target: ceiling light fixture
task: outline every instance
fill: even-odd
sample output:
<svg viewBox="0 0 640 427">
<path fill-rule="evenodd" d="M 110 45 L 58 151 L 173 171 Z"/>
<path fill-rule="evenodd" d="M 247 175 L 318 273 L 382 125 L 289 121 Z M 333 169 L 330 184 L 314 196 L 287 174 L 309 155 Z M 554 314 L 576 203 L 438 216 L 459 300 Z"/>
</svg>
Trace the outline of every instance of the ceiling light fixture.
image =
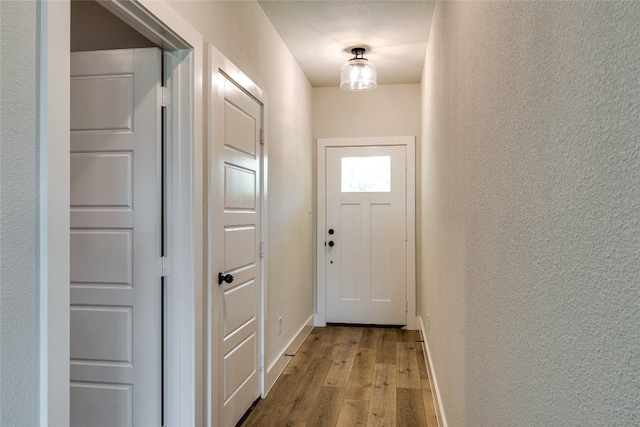
<svg viewBox="0 0 640 427">
<path fill-rule="evenodd" d="M 349 91 L 365 91 L 377 88 L 377 75 L 376 66 L 363 57 L 365 49 L 361 47 L 357 47 L 350 50 L 355 56 L 342 66 L 340 72 L 340 88 Z"/>
</svg>

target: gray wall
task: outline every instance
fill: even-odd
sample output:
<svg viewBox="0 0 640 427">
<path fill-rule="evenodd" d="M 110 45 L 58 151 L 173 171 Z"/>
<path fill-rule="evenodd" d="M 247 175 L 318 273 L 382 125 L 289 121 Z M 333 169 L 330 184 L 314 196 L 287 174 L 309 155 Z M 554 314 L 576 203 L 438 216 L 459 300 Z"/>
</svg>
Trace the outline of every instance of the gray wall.
<svg viewBox="0 0 640 427">
<path fill-rule="evenodd" d="M 423 321 L 429 314 L 432 324 L 427 336 L 449 426 L 561 426 L 640 425 L 640 48 L 640 2 L 439 2 L 436 8 L 423 76 L 422 307 Z"/>
<path fill-rule="evenodd" d="M 38 370 L 37 297 L 36 279 L 37 269 L 36 237 L 37 233 L 36 195 L 36 85 L 37 81 L 36 68 L 37 55 L 36 44 L 37 13 L 36 2 L 0 1 L 0 51 L 1 55 L 0 76 L 0 327 L 0 426 L 32 426 L 38 423 L 37 398 L 39 387 L 37 375 Z"/>
<path fill-rule="evenodd" d="M 153 43 L 95 1 L 89 0 L 72 0 L 70 9 L 71 17 L 71 52 L 113 49 L 156 47 Z"/>
</svg>

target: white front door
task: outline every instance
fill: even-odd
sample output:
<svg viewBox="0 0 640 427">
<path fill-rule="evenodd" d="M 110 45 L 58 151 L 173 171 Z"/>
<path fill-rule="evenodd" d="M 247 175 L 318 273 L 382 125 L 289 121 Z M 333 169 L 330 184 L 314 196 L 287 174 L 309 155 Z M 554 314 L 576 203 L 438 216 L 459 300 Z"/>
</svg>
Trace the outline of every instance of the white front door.
<svg viewBox="0 0 640 427">
<path fill-rule="evenodd" d="M 327 299 L 327 322 L 342 323 L 407 325 L 407 183 L 407 158 L 405 146 L 355 146 L 351 147 L 326 147 L 326 219 L 325 236 L 319 237 L 326 241 L 325 252 L 326 289 Z"/>
<path fill-rule="evenodd" d="M 262 125 L 262 106 L 252 97 L 243 91 L 224 75 L 220 73 L 215 80 L 215 88 L 212 101 L 212 118 L 214 133 L 212 140 L 210 209 L 212 217 L 211 256 L 212 357 L 217 368 L 212 374 L 212 387 L 216 387 L 217 401 L 212 401 L 212 408 L 218 408 L 218 421 L 213 421 L 214 426 L 234 426 L 261 393 L 259 361 L 260 347 L 260 323 L 261 261 L 260 247 L 261 233 L 261 186 L 260 163 L 261 153 L 260 136 Z"/>
<path fill-rule="evenodd" d="M 70 347 L 70 418 L 72 426 L 161 426 L 162 356 L 162 297 L 159 264 L 161 253 L 161 118 L 160 95 L 161 51 L 155 48 L 144 49 L 71 53 L 71 145 L 70 166 L 71 194 L 70 276 L 71 280 Z"/>
</svg>

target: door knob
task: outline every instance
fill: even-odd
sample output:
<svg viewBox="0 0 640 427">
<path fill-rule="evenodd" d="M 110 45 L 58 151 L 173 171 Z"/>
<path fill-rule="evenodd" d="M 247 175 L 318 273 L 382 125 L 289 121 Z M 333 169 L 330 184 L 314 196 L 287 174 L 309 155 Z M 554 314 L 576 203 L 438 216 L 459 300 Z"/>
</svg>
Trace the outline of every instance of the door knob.
<svg viewBox="0 0 640 427">
<path fill-rule="evenodd" d="M 335 229 L 329 229 L 328 232 L 328 234 L 333 235 L 335 231 L 333 230 Z"/>
<path fill-rule="evenodd" d="M 329 241 L 328 244 L 328 246 L 332 247 L 334 246 L 334 242 L 333 241 Z"/>
<path fill-rule="evenodd" d="M 233 275 L 229 274 L 224 275 L 224 274 L 220 272 L 218 276 L 218 282 L 220 286 L 223 282 L 229 283 L 232 283 L 234 279 Z"/>
</svg>

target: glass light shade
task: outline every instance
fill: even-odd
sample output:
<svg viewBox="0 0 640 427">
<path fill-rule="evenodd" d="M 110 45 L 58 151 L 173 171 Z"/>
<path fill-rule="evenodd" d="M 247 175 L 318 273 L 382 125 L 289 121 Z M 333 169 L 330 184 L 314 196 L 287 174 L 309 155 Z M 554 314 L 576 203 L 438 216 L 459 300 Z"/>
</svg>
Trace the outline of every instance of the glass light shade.
<svg viewBox="0 0 640 427">
<path fill-rule="evenodd" d="M 366 59 L 354 59 L 356 58 L 350 60 L 341 67 L 340 73 L 341 79 L 340 88 L 349 91 L 365 91 L 375 89 L 377 86 L 377 71 L 375 65 L 371 63 Z"/>
</svg>

